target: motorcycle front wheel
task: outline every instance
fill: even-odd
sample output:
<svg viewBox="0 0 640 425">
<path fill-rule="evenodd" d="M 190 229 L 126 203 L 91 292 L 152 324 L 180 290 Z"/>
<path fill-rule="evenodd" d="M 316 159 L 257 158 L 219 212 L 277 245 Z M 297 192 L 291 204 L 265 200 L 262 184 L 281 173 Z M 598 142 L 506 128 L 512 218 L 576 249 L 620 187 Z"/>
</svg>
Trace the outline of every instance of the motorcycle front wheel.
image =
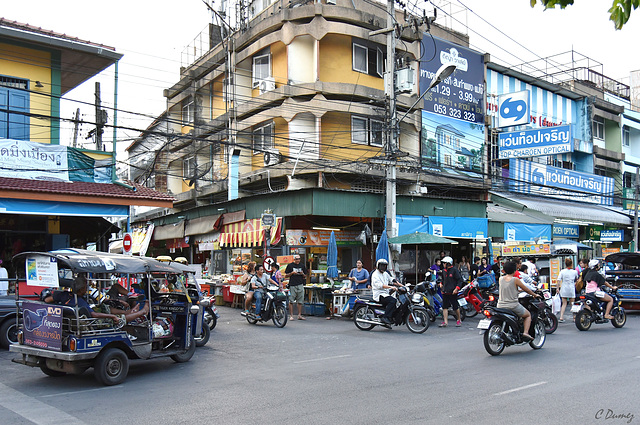
<svg viewBox="0 0 640 425">
<path fill-rule="evenodd" d="M 544 320 L 538 319 L 535 324 L 535 336 L 533 340 L 528 344 L 534 349 L 541 349 L 544 344 L 546 340 L 546 333 Z"/>
<path fill-rule="evenodd" d="M 489 328 L 485 331 L 483 339 L 485 348 L 488 353 L 493 356 L 500 355 L 503 351 L 506 345 L 502 337 L 502 327 L 501 323 L 492 323 Z"/>
<path fill-rule="evenodd" d="M 586 331 L 590 329 L 592 323 L 591 318 L 591 313 L 588 309 L 583 309 L 576 314 L 575 323 L 578 330 L 582 331 Z"/>
<path fill-rule="evenodd" d="M 210 330 L 212 330 L 216 327 L 217 323 L 217 318 L 212 309 L 208 307 L 207 307 L 205 311 L 205 322 L 208 326 Z"/>
<path fill-rule="evenodd" d="M 206 323 L 202 322 L 202 328 L 201 335 L 198 337 L 194 337 L 195 343 L 197 347 L 202 347 L 207 344 L 210 338 L 210 333 L 211 331 Z"/>
<path fill-rule="evenodd" d="M 557 317 L 554 313 L 549 310 L 546 310 L 544 320 L 546 334 L 550 334 L 554 333 L 557 329 L 558 325 L 558 321 Z"/>
<path fill-rule="evenodd" d="M 274 310 L 272 320 L 275 326 L 279 328 L 283 328 L 286 324 L 288 319 L 287 310 L 285 306 L 283 305 L 277 305 Z"/>
<path fill-rule="evenodd" d="M 626 322 L 626 314 L 623 308 L 617 307 L 619 308 L 614 308 L 611 314 L 614 318 L 615 319 L 611 320 L 613 326 L 617 328 L 620 328 L 624 326 Z"/>
<path fill-rule="evenodd" d="M 406 325 L 409 330 L 414 333 L 424 333 L 428 329 L 430 324 L 429 315 L 425 309 L 421 307 L 415 307 L 410 309 L 409 313 L 406 319 Z"/>
<path fill-rule="evenodd" d="M 365 320 L 373 320 L 375 316 L 374 312 L 368 305 L 364 305 L 356 308 L 354 315 L 354 323 L 357 328 L 361 330 L 368 331 L 374 328 L 375 324 L 359 322 L 358 319 Z"/>
</svg>

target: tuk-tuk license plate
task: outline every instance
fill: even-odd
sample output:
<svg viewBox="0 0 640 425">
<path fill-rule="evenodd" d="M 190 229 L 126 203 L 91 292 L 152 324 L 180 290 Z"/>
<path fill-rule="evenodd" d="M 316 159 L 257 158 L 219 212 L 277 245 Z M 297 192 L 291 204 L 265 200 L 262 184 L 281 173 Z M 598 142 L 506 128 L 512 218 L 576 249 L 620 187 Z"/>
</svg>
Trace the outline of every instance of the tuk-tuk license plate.
<svg viewBox="0 0 640 425">
<path fill-rule="evenodd" d="M 461 307 L 463 307 L 467 305 L 467 303 L 466 299 L 462 298 L 461 298 L 459 299 L 458 300 L 458 305 Z"/>
<path fill-rule="evenodd" d="M 581 305 L 579 304 L 574 304 L 573 306 L 572 304 L 571 311 L 572 313 L 576 313 L 580 311 L 581 307 Z"/>
<path fill-rule="evenodd" d="M 489 328 L 491 321 L 492 320 L 487 319 L 483 319 L 479 321 L 477 328 L 485 330 Z"/>
</svg>

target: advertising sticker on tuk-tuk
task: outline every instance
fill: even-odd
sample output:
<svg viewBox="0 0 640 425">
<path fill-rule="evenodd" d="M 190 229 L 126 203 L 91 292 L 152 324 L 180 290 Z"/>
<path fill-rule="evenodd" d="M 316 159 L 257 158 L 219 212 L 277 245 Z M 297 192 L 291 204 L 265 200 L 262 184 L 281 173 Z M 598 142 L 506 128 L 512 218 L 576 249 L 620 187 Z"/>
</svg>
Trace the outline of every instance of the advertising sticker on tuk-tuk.
<svg viewBox="0 0 640 425">
<path fill-rule="evenodd" d="M 59 287 L 58 272 L 57 262 L 54 257 L 42 256 L 34 256 L 26 259 L 25 265 L 26 271 L 27 285 L 32 286 L 38 286 Z"/>
<path fill-rule="evenodd" d="M 26 345 L 53 350 L 61 351 L 62 331 L 62 307 L 54 305 L 47 306 L 27 301 L 23 301 L 23 317 L 24 341 Z"/>
</svg>

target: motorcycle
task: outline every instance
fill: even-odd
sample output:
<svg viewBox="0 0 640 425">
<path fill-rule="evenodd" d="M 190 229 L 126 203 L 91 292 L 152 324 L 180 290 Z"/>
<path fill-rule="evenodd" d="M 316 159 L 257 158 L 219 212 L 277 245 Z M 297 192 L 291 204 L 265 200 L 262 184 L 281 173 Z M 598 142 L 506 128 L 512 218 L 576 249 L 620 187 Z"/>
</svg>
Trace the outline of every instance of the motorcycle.
<svg viewBox="0 0 640 425">
<path fill-rule="evenodd" d="M 210 299 L 201 295 L 201 293 L 195 285 L 187 281 L 186 285 L 187 291 L 194 305 L 198 307 L 198 313 L 194 315 L 192 325 L 194 340 L 197 347 L 202 347 L 209 342 L 211 329 L 207 324 L 205 320 L 205 315 L 206 309 L 210 307 Z"/>
<path fill-rule="evenodd" d="M 288 319 L 287 308 L 287 297 L 285 293 L 280 291 L 279 287 L 275 285 L 268 285 L 264 291 L 262 306 L 260 312 L 255 312 L 255 303 L 252 303 L 251 310 L 246 316 L 247 321 L 251 324 L 256 324 L 258 321 L 265 322 L 272 320 L 274 325 L 279 328 L 283 328 L 286 324 Z"/>
<path fill-rule="evenodd" d="M 458 303 L 461 309 L 461 312 L 464 311 L 466 317 L 473 317 L 482 311 L 485 303 L 485 299 L 480 294 L 478 290 L 478 284 L 477 280 L 473 280 L 459 290 L 458 295 Z"/>
<path fill-rule="evenodd" d="M 545 300 L 545 309 L 540 312 L 540 316 L 543 320 L 545 324 L 545 329 L 547 334 L 552 334 L 557 330 L 558 326 L 558 320 L 557 316 L 553 312 L 552 301 L 552 297 L 550 291 L 546 289 L 539 288 L 534 291 Z"/>
<path fill-rule="evenodd" d="M 357 296 L 354 305 L 354 323 L 357 328 L 361 330 L 368 331 L 372 329 L 376 326 L 381 326 L 390 329 L 392 325 L 398 326 L 405 324 L 410 331 L 414 333 L 423 333 L 428 329 L 430 322 L 430 316 L 427 310 L 424 306 L 423 295 L 417 292 L 410 294 L 405 286 L 401 286 L 391 295 L 397 298 L 396 309 L 393 316 L 391 324 L 383 323 L 382 318 L 385 312 L 384 307 L 373 299 Z"/>
<path fill-rule="evenodd" d="M 220 314 L 215 303 L 215 298 L 211 296 L 207 296 L 203 299 L 208 300 L 209 306 L 205 308 L 204 317 L 204 321 L 211 331 L 216 327 L 217 323 L 217 319 L 220 319 Z"/>
<path fill-rule="evenodd" d="M 600 324 L 609 322 L 609 319 L 604 318 L 607 303 L 596 297 L 596 293 L 588 293 L 579 296 L 579 300 L 573 303 L 571 310 L 575 315 L 575 323 L 577 328 L 581 331 L 586 331 L 590 329 L 592 323 Z M 609 295 L 613 298 L 613 306 L 610 314 L 614 317 L 611 321 L 612 325 L 617 328 L 622 328 L 626 322 L 626 313 L 624 309 L 621 305 L 621 300 L 617 293 L 617 289 L 610 291 Z"/>
<path fill-rule="evenodd" d="M 423 282 L 416 287 L 416 292 L 421 292 L 423 295 L 425 304 L 431 306 L 433 313 L 429 315 L 430 321 L 435 322 L 437 316 L 442 313 L 442 304 L 443 302 L 441 294 L 437 284 L 438 282 Z M 466 310 L 460 306 L 460 320 L 464 321 L 466 317 Z M 451 308 L 449 308 L 449 315 L 455 318 L 455 314 Z"/>
<path fill-rule="evenodd" d="M 545 309 L 545 303 L 534 298 L 526 294 L 520 296 L 519 301 L 531 314 L 531 328 L 528 332 L 533 336 L 533 340 L 529 341 L 523 338 L 523 321 L 512 310 L 487 305 L 483 312 L 487 318 L 480 320 L 477 328 L 484 332 L 483 340 L 485 349 L 490 355 L 495 356 L 501 354 L 505 347 L 513 345 L 523 345 L 527 343 L 534 349 L 541 349 L 546 340 L 546 334 L 544 322 L 539 316 L 540 312 Z"/>
</svg>

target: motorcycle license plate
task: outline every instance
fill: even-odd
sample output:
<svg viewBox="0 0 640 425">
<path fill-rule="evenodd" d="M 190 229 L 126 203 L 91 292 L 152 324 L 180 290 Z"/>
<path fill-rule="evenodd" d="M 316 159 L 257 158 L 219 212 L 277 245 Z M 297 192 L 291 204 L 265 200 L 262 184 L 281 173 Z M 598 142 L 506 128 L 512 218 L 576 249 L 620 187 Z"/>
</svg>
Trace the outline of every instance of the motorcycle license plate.
<svg viewBox="0 0 640 425">
<path fill-rule="evenodd" d="M 574 304 L 573 306 L 572 304 L 571 311 L 572 313 L 576 313 L 580 311 L 581 307 L 581 305 L 579 304 Z"/>
<path fill-rule="evenodd" d="M 459 299 L 458 300 L 458 305 L 461 307 L 463 307 L 467 305 L 467 303 L 466 299 L 462 298 L 461 298 Z"/>
<path fill-rule="evenodd" d="M 477 328 L 485 330 L 489 328 L 491 321 L 492 320 L 487 319 L 483 319 L 479 321 Z"/>
<path fill-rule="evenodd" d="M 550 293 L 548 292 L 544 292 L 544 296 L 545 300 L 547 300 L 552 298 Z"/>
</svg>

